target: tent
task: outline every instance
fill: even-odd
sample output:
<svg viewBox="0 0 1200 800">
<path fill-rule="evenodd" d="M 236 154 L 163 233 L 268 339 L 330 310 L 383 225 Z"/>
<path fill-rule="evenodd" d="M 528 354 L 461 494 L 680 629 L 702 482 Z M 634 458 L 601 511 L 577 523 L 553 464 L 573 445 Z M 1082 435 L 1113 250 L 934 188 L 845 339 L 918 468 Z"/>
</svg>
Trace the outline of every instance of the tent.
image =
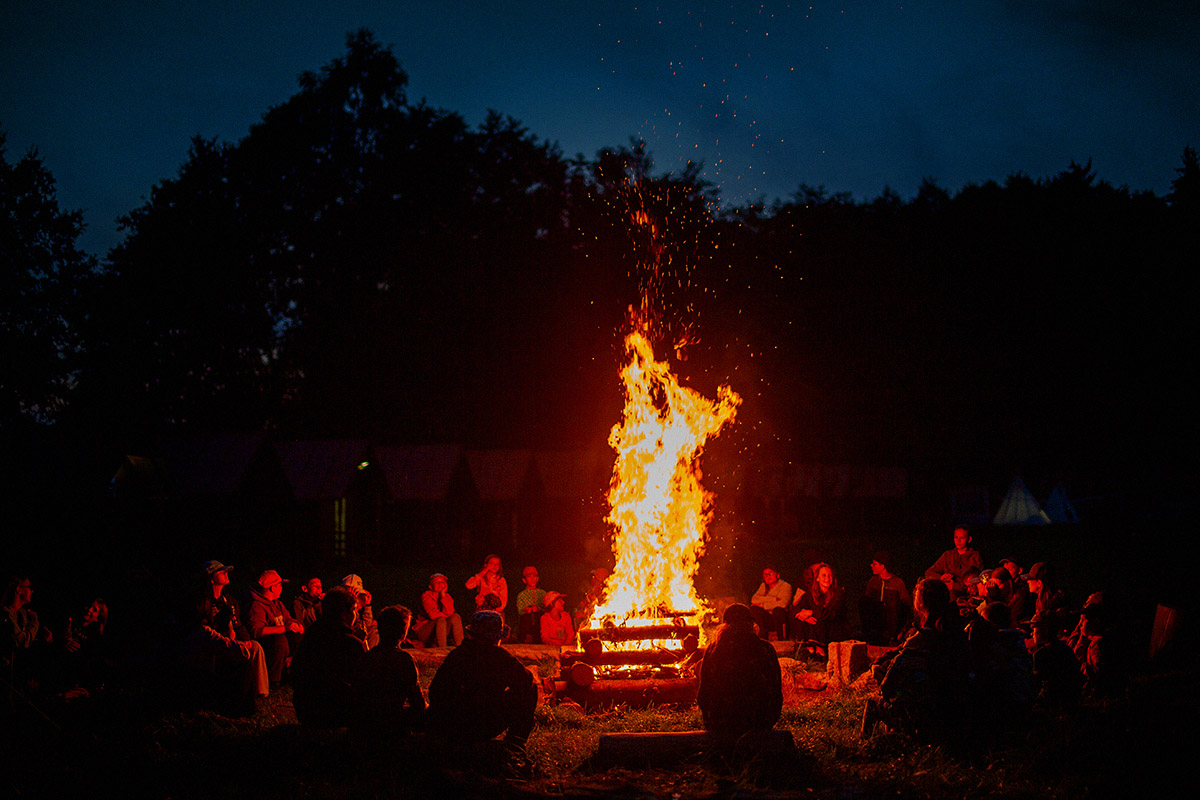
<svg viewBox="0 0 1200 800">
<path fill-rule="evenodd" d="M 994 525 L 1026 525 L 1049 524 L 1051 520 L 1041 508 L 1035 498 L 1019 476 L 1014 478 L 993 521 Z"/>
<path fill-rule="evenodd" d="M 1052 523 L 1074 523 L 1079 521 L 1079 517 L 1074 507 L 1067 496 L 1065 485 L 1061 481 L 1053 489 L 1044 506 L 1045 513 Z"/>
</svg>

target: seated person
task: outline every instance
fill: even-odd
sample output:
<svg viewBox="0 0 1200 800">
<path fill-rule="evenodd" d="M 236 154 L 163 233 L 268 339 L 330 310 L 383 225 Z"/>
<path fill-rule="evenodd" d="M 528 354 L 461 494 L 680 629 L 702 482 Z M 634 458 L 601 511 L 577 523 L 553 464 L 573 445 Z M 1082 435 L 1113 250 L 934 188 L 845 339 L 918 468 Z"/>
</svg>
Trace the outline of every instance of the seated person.
<svg viewBox="0 0 1200 800">
<path fill-rule="evenodd" d="M 724 623 L 713 642 L 707 648 L 701 663 L 697 699 L 706 729 L 723 736 L 737 737 L 753 730 L 770 730 L 779 719 L 782 707 L 782 686 L 780 665 L 775 649 L 756 635 L 753 615 L 747 606 L 736 602 L 727 608 L 723 617 Z"/>
<path fill-rule="evenodd" d="M 171 685 L 191 695 L 190 699 L 205 707 L 213 706 L 240 714 L 253 714 L 257 698 L 267 697 L 269 690 L 268 666 L 264 650 L 259 642 L 238 638 L 238 630 L 242 628 L 237 613 L 237 604 L 223 591 L 229 582 L 228 571 L 233 568 L 210 560 L 203 567 L 205 585 L 201 592 L 199 602 L 193 603 L 177 618 L 181 625 L 180 635 L 173 652 L 179 672 L 175 674 Z"/>
<path fill-rule="evenodd" d="M 825 646 L 831 641 L 841 641 L 845 639 L 844 600 L 844 590 L 838 583 L 831 567 L 827 564 L 820 564 L 812 590 L 802 597 L 798 606 L 793 609 L 792 620 L 793 635 L 797 640 L 812 642 L 814 655 L 825 656 Z"/>
<path fill-rule="evenodd" d="M 467 744 L 487 741 L 504 734 L 506 749 L 524 752 L 525 743 L 533 727 L 537 698 L 537 689 L 532 676 L 518 660 L 498 644 L 509 633 L 499 612 L 485 610 L 475 612 L 469 627 L 467 640 L 450 652 L 436 672 L 429 688 L 428 726 L 433 733 L 452 743 Z"/>
<path fill-rule="evenodd" d="M 1063 592 L 1057 588 L 1055 571 L 1047 562 L 1038 562 L 1031 567 L 1027 584 L 1031 595 L 1033 619 L 1037 619 L 1048 615 L 1053 616 L 1060 630 L 1065 630 L 1070 627 L 1069 621 L 1070 615 Z"/>
<path fill-rule="evenodd" d="M 882 701 L 869 701 L 864 713 L 863 727 L 866 732 L 878 721 L 902 730 L 919 739 L 946 742 L 965 741 L 964 732 L 969 722 L 967 713 L 970 683 L 970 663 L 968 645 L 958 621 L 958 615 L 945 582 L 939 578 L 922 578 L 913 594 L 918 626 L 888 663 L 880 683 Z"/>
<path fill-rule="evenodd" d="M 1113 631 L 1112 616 L 1104 601 L 1103 593 L 1097 592 L 1090 595 L 1083 609 L 1076 629 L 1068 639 L 1068 644 L 1072 646 L 1079 663 L 1083 680 L 1082 696 L 1092 699 L 1103 699 L 1119 697 L 1125 690 L 1128 677 L 1124 648 Z"/>
<path fill-rule="evenodd" d="M 453 598 L 448 594 L 448 579 L 444 574 L 434 573 L 430 578 L 427 591 L 422 594 L 418 623 L 413 635 L 415 639 L 425 646 L 448 647 L 451 635 L 456 646 L 463 642 L 463 627 L 460 615 L 455 610 Z"/>
<path fill-rule="evenodd" d="M 379 638 L 376 624 L 371 606 L 372 596 L 364 587 L 361 577 L 356 574 L 349 574 L 343 578 L 342 585 L 349 589 L 355 597 L 357 609 L 354 627 L 355 635 L 362 640 L 367 649 L 372 648 L 378 644 Z"/>
<path fill-rule="evenodd" d="M 353 685 L 356 710 L 354 726 L 372 738 L 392 738 L 409 733 L 421 725 L 426 703 L 420 688 L 418 671 L 412 656 L 400 647 L 407 635 L 411 619 L 411 611 L 401 606 L 390 606 L 381 610 L 377 618 L 380 645 L 371 649 L 360 662 Z"/>
<path fill-rule="evenodd" d="M 467 580 L 466 588 L 476 590 L 475 604 L 477 610 L 495 610 L 503 617 L 508 601 L 508 592 L 506 579 L 503 575 L 501 559 L 498 555 L 490 554 L 485 559 L 481 571 Z"/>
<path fill-rule="evenodd" d="M 47 672 L 46 664 L 49 657 L 49 646 L 55 641 L 49 629 L 42 625 L 37 613 L 30 607 L 33 591 L 31 580 L 27 575 L 14 575 L 8 580 L 3 600 L 4 620 L 8 623 L 5 627 L 6 632 L 0 645 L 0 654 L 6 679 L 11 679 L 13 687 L 22 686 L 28 689 L 36 689 Z"/>
<path fill-rule="evenodd" d="M 1079 704 L 1082 688 L 1082 675 L 1080 662 L 1072 651 L 1071 646 L 1061 638 L 1057 620 L 1049 615 L 1033 622 L 1033 667 L 1038 706 L 1052 712 L 1071 710 Z"/>
<path fill-rule="evenodd" d="M 343 727 L 354 721 L 354 702 L 353 683 L 366 652 L 366 646 L 353 629 L 358 607 L 357 599 L 348 587 L 338 586 L 330 590 L 323 600 L 323 614 L 306 633 L 293 660 L 291 673 L 294 709 L 301 724 L 323 727 Z"/>
<path fill-rule="evenodd" d="M 552 591 L 545 595 L 545 613 L 541 616 L 540 625 L 540 640 L 543 644 L 557 646 L 567 646 L 574 643 L 575 636 L 572 626 L 571 615 L 565 611 L 565 596 L 558 592 Z"/>
<path fill-rule="evenodd" d="M 1026 578 L 1022 573 L 1021 567 L 1012 558 L 1007 558 L 1000 561 L 1000 565 L 1011 577 L 1011 591 L 1012 595 L 1008 603 L 1012 613 L 1012 618 L 1014 625 L 1019 625 L 1031 619 L 1033 611 L 1033 603 Z"/>
<path fill-rule="evenodd" d="M 750 609 L 758 629 L 759 635 L 762 639 L 768 639 L 771 634 L 775 634 L 779 639 L 787 639 L 788 614 L 793 592 L 792 587 L 788 582 L 781 580 L 779 571 L 772 564 L 763 568 L 762 582 L 752 597 Z"/>
<path fill-rule="evenodd" d="M 525 587 L 517 596 L 518 621 L 516 641 L 523 643 L 532 644 L 539 640 L 540 632 L 539 624 L 545 605 L 546 592 L 538 587 L 539 574 L 535 566 L 526 566 L 522 573 L 522 579 Z"/>
<path fill-rule="evenodd" d="M 321 600 L 324 596 L 322 582 L 320 578 L 315 577 L 302 584 L 299 591 L 293 598 L 292 612 L 293 618 L 306 628 L 312 624 L 321 615 Z"/>
<path fill-rule="evenodd" d="M 912 601 L 904 581 L 890 571 L 891 556 L 887 551 L 877 551 L 870 565 L 874 576 L 868 581 L 864 595 L 860 602 L 860 615 L 864 637 L 870 645 L 891 645 L 898 644 L 909 627 L 912 616 Z"/>
<path fill-rule="evenodd" d="M 925 577 L 942 580 L 951 591 L 953 599 L 966 593 L 965 580 L 970 569 L 982 570 L 983 564 L 982 557 L 978 551 L 970 547 L 971 537 L 967 529 L 963 527 L 956 527 L 953 534 L 954 548 L 944 552 L 925 572 Z"/>
<path fill-rule="evenodd" d="M 65 690 L 82 689 L 85 696 L 103 688 L 111 667 L 106 648 L 105 631 L 108 619 L 108 606 L 102 598 L 97 597 L 92 599 L 84 608 L 78 619 L 74 617 L 68 619 L 64 639 L 65 653 L 63 683 Z"/>
<path fill-rule="evenodd" d="M 985 730 L 992 732 L 1023 727 L 1032 708 L 1036 693 L 1033 674 L 1033 659 L 1026 646 L 1023 631 L 1012 628 L 1009 607 L 1001 601 L 989 600 L 981 607 L 979 618 L 971 622 L 966 629 L 974 678 L 972 688 L 973 700 L 972 709 L 982 715 Z"/>
<path fill-rule="evenodd" d="M 283 669 L 289 662 L 304 632 L 304 627 L 292 617 L 286 606 L 280 599 L 284 581 L 275 570 L 266 570 L 260 576 L 257 583 L 251 590 L 251 604 L 249 612 L 249 625 L 252 638 L 261 644 L 267 657 L 268 671 L 271 683 L 276 686 L 281 682 Z"/>
</svg>

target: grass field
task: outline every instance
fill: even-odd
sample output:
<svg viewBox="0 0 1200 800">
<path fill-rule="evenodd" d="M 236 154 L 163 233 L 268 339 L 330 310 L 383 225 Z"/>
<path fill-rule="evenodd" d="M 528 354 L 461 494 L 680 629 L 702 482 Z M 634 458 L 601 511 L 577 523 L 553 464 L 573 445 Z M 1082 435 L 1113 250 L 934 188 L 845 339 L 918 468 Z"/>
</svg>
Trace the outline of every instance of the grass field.
<svg viewBox="0 0 1200 800">
<path fill-rule="evenodd" d="M 589 713 L 569 704 L 540 706 L 528 750 L 534 769 L 532 776 L 506 773 L 492 749 L 446 754 L 427 741 L 385 745 L 359 741 L 350 735 L 306 730 L 296 724 L 287 687 L 275 693 L 253 716 L 239 718 L 206 711 L 167 710 L 147 692 L 129 687 L 89 701 L 45 709 L 45 717 L 18 703 L 17 720 L 6 729 L 6 792 L 17 797 L 99 796 L 185 798 L 220 797 L 735 797 L 1125 797 L 1186 795 L 1200 731 L 1194 670 L 1137 676 L 1125 700 L 1085 707 L 1069 717 L 1038 715 L 1021 735 L 955 752 L 917 743 L 900 734 L 877 731 L 865 738 L 859 734 L 866 689 L 801 692 L 787 703 L 778 727 L 791 732 L 797 747 L 793 756 L 731 759 L 720 754 L 666 767 L 598 767 L 592 758 L 603 733 L 688 730 L 702 727 L 698 710 L 618 708 Z"/>
</svg>

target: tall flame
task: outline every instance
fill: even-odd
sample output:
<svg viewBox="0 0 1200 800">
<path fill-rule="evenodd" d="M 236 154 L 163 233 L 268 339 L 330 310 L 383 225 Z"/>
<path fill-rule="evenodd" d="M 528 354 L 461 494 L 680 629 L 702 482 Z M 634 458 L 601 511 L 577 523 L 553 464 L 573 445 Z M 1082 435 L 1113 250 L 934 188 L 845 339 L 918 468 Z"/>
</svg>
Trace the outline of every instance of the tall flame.
<svg viewBox="0 0 1200 800">
<path fill-rule="evenodd" d="M 611 510 L 606 520 L 614 527 L 612 547 L 616 560 L 604 602 L 593 612 L 593 621 L 608 617 L 623 625 L 649 625 L 655 619 L 686 614 L 697 620 L 706 606 L 694 589 L 694 579 L 705 545 L 713 495 L 702 487 L 698 458 L 707 439 L 733 419 L 741 399 L 729 386 L 721 386 L 715 402 L 680 384 L 667 363 L 656 360 L 644 325 L 636 325 L 624 342 L 631 359 L 620 373 L 626 398 L 622 422 L 613 427 L 608 441 L 617 454 L 608 500 Z"/>
</svg>

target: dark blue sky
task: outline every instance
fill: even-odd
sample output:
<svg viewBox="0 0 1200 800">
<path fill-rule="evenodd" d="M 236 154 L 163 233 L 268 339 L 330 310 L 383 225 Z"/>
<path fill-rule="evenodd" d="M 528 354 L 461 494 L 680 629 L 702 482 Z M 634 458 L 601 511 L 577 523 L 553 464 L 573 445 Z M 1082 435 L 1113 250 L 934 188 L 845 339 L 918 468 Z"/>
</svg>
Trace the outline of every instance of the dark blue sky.
<svg viewBox="0 0 1200 800">
<path fill-rule="evenodd" d="M 174 175 L 194 134 L 236 141 L 265 110 L 294 94 L 298 72 L 319 67 L 344 51 L 345 33 L 366 26 L 394 50 L 410 77 L 409 97 L 461 113 L 474 125 L 490 107 L 518 118 L 537 136 L 558 142 L 568 156 L 645 137 L 663 171 L 698 158 L 729 203 L 788 198 L 801 182 L 872 198 L 886 185 L 909 197 L 926 175 L 950 189 L 1020 171 L 1041 178 L 1090 157 L 1101 179 L 1165 194 L 1185 145 L 1200 146 L 1200 3 L 1128 0 L 1031 0 L 783 2 L 474 2 L 198 0 L 166 3 L 149 0 L 1 0 L 0 5 L 0 125 L 7 131 L 10 162 L 35 145 L 57 179 L 61 205 L 86 211 L 85 249 L 103 253 L 118 240 L 115 217 L 136 207 L 155 182 Z"/>
</svg>

